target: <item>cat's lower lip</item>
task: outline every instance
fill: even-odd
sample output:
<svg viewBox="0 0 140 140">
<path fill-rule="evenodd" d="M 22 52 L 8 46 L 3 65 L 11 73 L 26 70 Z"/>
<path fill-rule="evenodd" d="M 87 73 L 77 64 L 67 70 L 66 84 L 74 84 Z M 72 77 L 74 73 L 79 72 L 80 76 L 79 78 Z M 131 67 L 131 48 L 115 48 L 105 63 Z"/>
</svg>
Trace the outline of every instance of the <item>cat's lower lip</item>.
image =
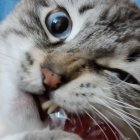
<svg viewBox="0 0 140 140">
<path fill-rule="evenodd" d="M 48 117 L 47 113 L 42 109 L 42 104 L 47 101 L 50 100 L 44 95 L 46 94 L 40 95 L 36 95 L 32 94 L 34 100 L 36 104 L 40 117 L 41 121 L 43 121 L 44 122 Z"/>
<path fill-rule="evenodd" d="M 120 140 L 120 138 L 118 134 L 112 126 L 99 119 L 100 123 L 99 121 L 98 126 L 87 114 L 79 115 L 79 117 L 76 117 L 78 116 L 74 114 L 70 114 L 64 110 L 64 111 L 66 114 L 66 116 L 64 117 L 68 117 L 65 121 L 65 123 L 64 124 L 60 124 L 58 125 L 63 125 L 64 132 L 65 131 L 78 134 L 80 136 L 85 140 L 89 140 L 93 139 L 100 140 L 106 140 L 105 134 L 108 138 L 108 140 Z M 47 112 L 42 109 L 42 104 L 48 101 L 50 101 L 45 94 L 43 95 L 38 95 L 32 94 L 34 100 L 38 109 L 38 113 L 39 111 L 41 121 L 44 122 L 48 120 L 50 120 L 49 121 L 48 125 L 51 126 L 55 125 L 54 129 L 58 127 L 55 121 L 53 122 L 50 117 L 47 113 Z M 59 117 L 54 119 L 58 120 L 57 119 L 61 122 L 63 118 L 56 116 Z M 58 109 L 59 114 L 60 116 L 61 113 Z M 102 132 L 103 131 L 105 132 Z"/>
</svg>

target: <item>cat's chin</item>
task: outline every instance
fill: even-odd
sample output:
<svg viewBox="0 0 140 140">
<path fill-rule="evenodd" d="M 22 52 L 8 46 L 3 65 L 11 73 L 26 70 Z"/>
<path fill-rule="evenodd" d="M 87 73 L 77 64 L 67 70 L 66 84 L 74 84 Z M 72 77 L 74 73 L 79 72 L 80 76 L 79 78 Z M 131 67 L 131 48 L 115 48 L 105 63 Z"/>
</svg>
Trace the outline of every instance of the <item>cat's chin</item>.
<svg viewBox="0 0 140 140">
<path fill-rule="evenodd" d="M 78 114 L 70 113 L 67 111 L 61 108 L 56 108 L 52 113 L 48 114 L 46 109 L 45 111 L 42 106 L 42 104 L 52 101 L 45 95 L 47 94 L 41 95 L 37 95 L 29 93 L 32 95 L 38 109 L 39 115 L 40 113 L 40 118 L 43 123 L 47 122 L 47 124 L 51 129 L 55 129 L 60 128 L 64 130 L 65 131 L 78 134 L 80 136 L 85 140 L 90 140 L 94 139 L 99 140 L 106 140 L 107 136 L 108 138 L 108 140 L 121 140 L 118 134 L 113 127 L 109 124 L 100 119 L 95 116 L 95 117 L 89 113 L 90 114 Z"/>
</svg>

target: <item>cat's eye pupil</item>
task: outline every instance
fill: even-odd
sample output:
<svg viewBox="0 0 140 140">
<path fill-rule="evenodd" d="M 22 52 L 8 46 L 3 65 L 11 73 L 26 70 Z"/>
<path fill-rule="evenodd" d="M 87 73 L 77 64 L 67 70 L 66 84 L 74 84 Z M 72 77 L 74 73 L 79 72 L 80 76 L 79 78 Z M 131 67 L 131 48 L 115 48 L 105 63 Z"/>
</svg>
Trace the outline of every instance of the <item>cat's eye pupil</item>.
<svg viewBox="0 0 140 140">
<path fill-rule="evenodd" d="M 65 17 L 60 17 L 62 16 L 55 18 L 53 21 L 51 26 L 52 32 L 57 34 L 58 32 L 58 34 L 62 33 L 67 30 L 69 23 L 68 19 Z"/>
<path fill-rule="evenodd" d="M 57 11 L 53 12 L 46 17 L 45 22 L 47 28 L 50 33 L 55 37 L 61 39 L 59 40 L 63 40 L 65 39 L 70 35 L 72 28 L 72 24 L 71 20 L 69 16 L 66 12 L 59 10 L 61 11 Z"/>
</svg>

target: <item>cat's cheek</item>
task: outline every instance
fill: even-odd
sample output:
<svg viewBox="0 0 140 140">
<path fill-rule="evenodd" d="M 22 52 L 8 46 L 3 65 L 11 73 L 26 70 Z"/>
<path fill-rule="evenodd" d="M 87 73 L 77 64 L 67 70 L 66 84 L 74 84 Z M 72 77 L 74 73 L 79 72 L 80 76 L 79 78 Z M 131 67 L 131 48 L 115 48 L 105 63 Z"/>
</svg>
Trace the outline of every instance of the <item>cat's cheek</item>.
<svg viewBox="0 0 140 140">
<path fill-rule="evenodd" d="M 28 92 L 39 94 L 45 90 L 45 89 L 42 83 L 42 78 L 40 70 L 34 69 L 34 68 L 30 70 L 32 72 L 30 73 L 22 73 L 22 75 L 20 79 L 20 83 L 19 81 L 20 85 L 19 84 L 20 88 L 21 89 Z"/>
<path fill-rule="evenodd" d="M 105 101 L 106 98 L 111 96 L 111 92 L 110 89 L 108 89 L 104 90 L 105 87 L 108 87 L 104 85 L 104 88 L 99 87 L 99 85 L 95 84 L 98 82 L 96 81 L 95 80 L 95 76 L 92 74 L 84 74 L 86 75 L 82 76 L 79 78 L 64 86 L 58 89 L 52 93 L 53 98 L 56 103 L 59 106 L 71 112 L 83 112 L 85 109 L 91 111 L 91 106 L 95 105 L 100 106 L 100 105 L 104 105 Z M 102 79 L 102 83 L 104 83 L 103 81 Z M 99 79 L 98 80 L 99 82 Z"/>
<path fill-rule="evenodd" d="M 43 56 L 42 52 L 40 51 L 36 48 L 34 48 L 34 51 L 29 51 L 25 54 L 26 58 L 25 56 L 26 59 L 22 61 L 20 69 L 19 73 L 18 71 L 19 77 L 19 85 L 20 89 L 23 89 L 24 91 L 28 91 L 28 92 L 40 94 L 40 92 L 44 91 L 45 90 L 43 84 L 42 85 L 42 80 L 41 65 L 44 60 L 41 56 Z"/>
<path fill-rule="evenodd" d="M 19 131 L 17 132 L 24 131 L 26 128 L 27 132 L 29 130 L 34 130 L 36 128 L 41 129 L 39 128 L 43 128 L 43 125 L 40 119 L 38 111 L 33 99 L 31 95 L 24 93 L 23 93 L 19 91 L 19 94 L 15 95 L 12 96 L 8 104 L 6 105 L 4 109 L 5 111 L 3 114 L 5 115 L 6 123 L 9 128 L 7 129 L 11 129 L 13 131 Z M 9 118 L 11 119 L 8 119 Z"/>
</svg>

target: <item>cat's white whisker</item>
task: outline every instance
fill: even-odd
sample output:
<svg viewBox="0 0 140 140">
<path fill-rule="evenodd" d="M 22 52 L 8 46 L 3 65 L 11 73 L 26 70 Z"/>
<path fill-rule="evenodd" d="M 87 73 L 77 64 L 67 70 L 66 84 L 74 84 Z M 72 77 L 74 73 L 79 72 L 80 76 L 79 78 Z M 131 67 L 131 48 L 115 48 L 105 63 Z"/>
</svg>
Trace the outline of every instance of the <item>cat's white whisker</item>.
<svg viewBox="0 0 140 140">
<path fill-rule="evenodd" d="M 140 120 L 140 118 L 132 114 L 128 113 L 128 112 L 123 110 L 123 109 L 117 107 L 117 106 L 127 109 L 125 108 L 131 109 L 125 106 L 122 106 L 118 104 L 111 101 L 110 103 L 114 105 L 113 108 L 117 109 L 119 111 L 130 116 L 132 116 L 130 117 L 128 117 L 135 121 L 136 124 L 140 126 L 140 123 L 137 121 L 131 118 L 132 117 L 136 119 L 139 120 Z M 134 110 L 134 109 L 133 108 L 133 110 Z"/>
<path fill-rule="evenodd" d="M 122 113 L 114 109 L 108 105 L 106 104 L 103 105 L 115 113 L 122 118 L 125 123 L 129 126 L 136 135 L 139 140 L 140 135 L 139 137 L 139 135 L 134 128 L 130 123 L 128 119 L 126 119 L 126 115 L 125 115 Z"/>
<path fill-rule="evenodd" d="M 130 119 L 126 118 L 128 117 L 122 113 L 118 112 L 121 114 L 118 116 L 122 116 L 121 117 L 130 127 L 135 134 L 136 134 L 137 138 L 139 138 L 140 137 L 138 133 L 136 131 L 134 127 L 135 125 L 130 122 Z"/>
<path fill-rule="evenodd" d="M 123 108 L 132 110 L 136 110 L 140 111 L 138 107 L 137 109 L 136 107 L 129 104 L 131 107 L 126 106 L 124 103 L 124 105 L 120 105 L 124 102 L 120 103 L 121 102 L 117 103 L 117 99 L 116 102 L 110 101 L 109 102 L 114 105 L 118 107 L 122 107 Z"/>
<path fill-rule="evenodd" d="M 75 111 L 75 113 L 77 116 L 81 126 L 83 127 L 81 128 L 85 128 L 83 126 L 83 124 L 79 115 L 78 112 Z"/>
<path fill-rule="evenodd" d="M 140 123 L 137 121 L 126 115 L 120 111 L 120 115 L 121 113 L 126 119 L 130 121 L 131 124 L 139 129 L 140 129 Z"/>
<path fill-rule="evenodd" d="M 95 119 L 86 111 L 84 112 L 92 119 L 94 123 L 97 123 L 95 124 L 99 127 L 106 139 L 107 140 L 109 140 L 105 132 L 104 131 Z"/>
<path fill-rule="evenodd" d="M 127 139 L 124 135 L 112 122 L 104 115 L 96 108 L 92 105 L 90 104 L 89 104 L 91 108 L 97 112 L 99 114 L 111 125 L 112 125 L 113 128 L 118 132 L 122 139 L 123 138 L 124 140 L 128 140 Z"/>
<path fill-rule="evenodd" d="M 135 117 L 133 118 L 139 119 L 139 118 L 127 112 L 124 112 L 126 111 L 119 109 L 121 108 L 116 108 L 116 106 L 113 106 L 113 108 L 123 113 L 125 113 L 123 114 L 129 118 L 127 119 L 131 119 L 130 122 L 132 125 L 139 129 L 140 129 L 140 127 L 139 122 L 130 117 L 128 117 L 130 116 Z M 113 116 L 121 120 L 123 119 L 119 117 L 113 114 L 112 113 Z M 126 115 L 124 114 L 128 114 L 129 116 L 128 116 Z M 133 122 L 134 121 L 136 122 Z"/>
<path fill-rule="evenodd" d="M 115 104 L 115 101 L 116 103 L 120 103 L 120 104 L 116 104 L 117 106 L 123 107 L 123 108 L 128 108 L 128 109 L 137 110 L 140 111 L 140 108 L 138 108 L 125 102 L 124 102 L 105 96 L 103 97 L 109 100 L 108 101 L 112 101 L 112 103 L 114 103 Z M 121 105 L 121 104 L 123 104 Z M 124 106 L 123 105 L 124 105 Z"/>
<path fill-rule="evenodd" d="M 115 106 L 112 107 L 116 109 L 119 111 L 132 117 L 136 119 L 140 120 L 140 118 L 132 114 L 128 113 L 128 112 L 123 110 L 123 109 L 118 108 Z M 137 123 L 140 125 L 140 123 L 138 121 Z"/>
<path fill-rule="evenodd" d="M 101 118 L 102 121 L 103 119 L 103 121 L 109 128 L 113 134 L 115 136 L 116 140 L 119 140 L 115 133 L 111 127 L 108 123 L 106 119 L 105 118 L 105 117 L 101 112 L 102 116 L 96 111 L 98 110 L 93 109 L 89 103 L 89 108 L 90 108 L 96 113 L 99 118 Z M 104 116 L 104 117 L 103 118 L 103 116 Z"/>
</svg>

